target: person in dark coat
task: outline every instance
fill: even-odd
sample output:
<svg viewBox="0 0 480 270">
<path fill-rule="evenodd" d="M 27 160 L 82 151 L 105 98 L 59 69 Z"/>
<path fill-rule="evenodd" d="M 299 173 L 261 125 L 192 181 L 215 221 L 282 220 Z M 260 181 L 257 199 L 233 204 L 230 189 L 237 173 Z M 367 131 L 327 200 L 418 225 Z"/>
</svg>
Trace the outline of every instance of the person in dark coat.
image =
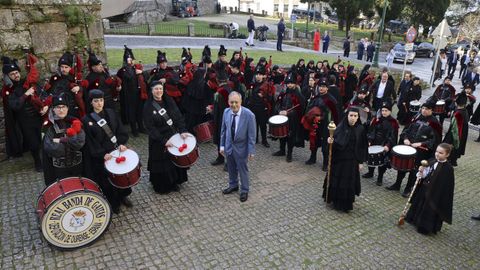
<svg viewBox="0 0 480 270">
<path fill-rule="evenodd" d="M 3 105 L 4 120 L 5 130 L 5 147 L 7 158 L 12 158 L 21 157 L 24 151 L 23 146 L 23 139 L 18 118 L 14 110 L 10 107 L 9 102 L 10 96 L 13 92 L 13 83 L 9 75 L 10 72 L 13 72 L 12 75 L 20 70 L 17 64 L 8 57 L 2 57 L 3 85 L 1 92 L 1 96 Z"/>
<path fill-rule="evenodd" d="M 135 58 L 131 49 L 125 47 L 124 54 L 124 66 L 117 72 L 117 76 L 122 80 L 122 89 L 120 93 L 121 105 L 121 109 L 131 127 L 131 131 L 134 137 L 138 137 L 139 133 L 145 133 L 145 129 L 143 123 L 142 115 L 144 103 L 148 97 L 147 88 L 148 73 L 144 71 L 141 65 L 134 63 Z"/>
<path fill-rule="evenodd" d="M 296 83 L 294 74 L 290 73 L 285 80 L 286 88 L 285 92 L 280 93 L 276 101 L 275 108 L 274 110 L 276 114 L 283 115 L 288 117 L 288 124 L 289 128 L 287 137 L 280 139 L 280 150 L 274 153 L 273 156 L 284 156 L 286 153 L 286 161 L 291 163 L 293 148 L 296 147 L 304 147 L 303 129 L 300 122 L 303 116 L 303 113 L 305 109 L 305 101 Z"/>
<path fill-rule="evenodd" d="M 82 82 L 85 91 L 83 92 L 84 101 L 88 109 L 89 99 L 89 91 L 94 89 L 101 90 L 104 94 L 104 107 L 111 109 L 116 110 L 116 102 L 122 83 L 118 76 L 111 76 L 107 68 L 103 66 L 102 62 L 92 51 L 88 51 L 89 56 L 87 62 L 89 70 L 90 71 Z M 124 120 L 122 116 L 122 122 L 127 123 L 127 119 Z M 124 111 L 120 108 L 121 116 Z"/>
<path fill-rule="evenodd" d="M 256 67 L 255 74 L 255 84 L 250 87 L 247 91 L 245 99 L 245 106 L 251 110 L 254 113 L 257 124 L 256 128 L 257 132 L 257 136 L 256 137 L 258 142 L 258 134 L 262 135 L 261 136 L 261 141 L 262 145 L 268 148 L 270 145 L 267 140 L 267 123 L 273 109 L 273 96 L 272 90 L 269 83 L 266 79 L 266 71 L 265 67 L 260 65 Z"/>
<path fill-rule="evenodd" d="M 468 136 L 468 132 L 469 128 L 468 123 L 469 116 L 467 111 L 465 107 L 467 102 L 467 95 L 464 90 L 461 93 L 457 94 L 455 100 L 456 108 L 453 113 L 451 119 L 449 128 L 444 138 L 443 142 L 453 145 L 453 148 L 450 154 L 449 159 L 452 166 L 457 166 L 457 161 L 461 156 L 465 154 L 465 150 Z"/>
<path fill-rule="evenodd" d="M 184 120 L 182 115 L 176 104 L 172 98 L 164 94 L 163 85 L 158 81 L 153 81 L 150 86 L 153 95 L 146 102 L 144 108 L 144 116 L 145 126 L 149 136 L 148 149 L 149 153 L 148 166 L 150 173 L 150 180 L 156 193 L 166 194 L 172 191 L 179 191 L 179 185 L 188 181 L 187 169 L 175 166 L 171 159 L 170 155 L 166 148 L 173 146 L 170 139 L 174 134 L 179 133 L 182 138 L 190 136 L 187 132 Z M 161 115 L 160 110 L 162 109 L 166 110 L 166 114 Z"/>
<path fill-rule="evenodd" d="M 363 60 L 363 56 L 364 54 L 365 48 L 364 44 L 363 39 L 359 41 L 357 45 L 357 59 L 359 60 Z"/>
<path fill-rule="evenodd" d="M 42 162 L 40 157 L 41 137 L 42 115 L 46 113 L 48 109 L 44 104 L 36 90 L 36 86 L 27 84 L 28 78 L 23 79 L 21 78 L 20 69 L 15 61 L 11 61 L 10 64 L 5 65 L 5 57 L 3 61 L 4 64 L 2 70 L 3 74 L 7 75 L 11 83 L 8 88 L 8 105 L 14 113 L 18 122 L 23 138 L 23 142 L 27 149 L 31 152 L 34 162 L 34 167 L 37 172 L 43 172 Z"/>
<path fill-rule="evenodd" d="M 254 36 L 256 28 L 255 27 L 255 23 L 253 19 L 254 18 L 251 14 L 247 22 L 248 36 L 248 37 L 245 42 L 246 46 L 254 46 Z"/>
<path fill-rule="evenodd" d="M 357 73 L 358 71 L 353 67 L 355 66 L 348 66 L 347 71 L 347 76 L 345 80 L 345 94 L 343 102 L 344 104 L 348 104 L 352 98 L 353 98 L 355 93 L 358 89 L 358 81 L 359 79 Z"/>
<path fill-rule="evenodd" d="M 83 175 L 83 155 L 81 150 L 85 143 L 85 133 L 82 128 L 82 125 L 79 119 L 68 115 L 69 108 L 67 99 L 62 95 L 53 97 L 52 106 L 49 116 L 50 120 L 48 127 L 43 138 L 43 168 L 45 184 L 48 186 L 57 180 L 75 176 L 79 177 Z"/>
<path fill-rule="evenodd" d="M 86 177 L 95 181 L 101 188 L 107 199 L 112 207 L 112 211 L 118 214 L 120 210 L 120 205 L 122 204 L 128 207 L 132 207 L 132 202 L 126 197 L 132 193 L 132 188 L 120 189 L 112 185 L 108 178 L 109 177 L 104 166 L 105 161 L 112 158 L 111 152 L 117 149 L 121 152 L 127 150 L 126 144 L 129 138 L 128 134 L 114 110 L 108 108 L 104 108 L 104 92 L 98 89 L 94 89 L 89 92 L 90 104 L 92 108 L 91 112 L 82 119 L 82 123 L 86 136 L 86 141 L 84 149 L 85 175 Z M 107 125 L 112 132 L 108 135 L 106 129 L 102 128 L 103 124 Z"/>
<path fill-rule="evenodd" d="M 402 194 L 403 197 L 408 197 L 414 184 L 417 171 L 421 161 L 430 159 L 433 155 L 437 145 L 441 142 L 442 134 L 442 127 L 437 119 L 433 114 L 433 109 L 437 100 L 431 97 L 421 106 L 421 113 L 416 116 L 412 121 L 412 123 L 405 128 L 400 135 L 399 144 L 407 145 L 415 148 L 416 150 L 415 168 L 409 172 L 408 182 Z M 406 171 L 398 171 L 396 181 L 393 185 L 387 187 L 388 190 L 400 190 L 401 184 L 407 173 Z"/>
<path fill-rule="evenodd" d="M 327 170 L 328 162 L 328 144 L 327 139 L 329 135 L 328 124 L 333 120 L 335 124 L 339 124 L 339 114 L 336 99 L 327 91 L 329 91 L 326 80 L 321 80 L 318 85 L 314 96 L 310 98 L 306 111 L 309 115 L 316 114 L 315 112 L 309 113 L 313 108 L 317 107 L 320 115 L 321 116 L 314 131 L 315 137 L 309 138 L 311 154 L 309 159 L 305 162 L 307 165 L 316 164 L 317 148 L 322 148 L 323 161 L 322 168 L 323 172 Z M 304 126 L 309 124 L 307 121 Z M 312 130 L 308 128 L 306 129 L 312 131 Z"/>
<path fill-rule="evenodd" d="M 282 44 L 285 32 L 285 25 L 284 20 L 285 19 L 281 18 L 277 26 L 277 51 L 283 51 L 282 48 Z"/>
<path fill-rule="evenodd" d="M 384 164 L 378 168 L 378 175 L 376 183 L 377 186 L 381 186 L 383 181 L 383 176 L 386 171 L 390 166 L 389 162 L 391 154 L 391 149 L 397 144 L 398 138 L 399 125 L 397 120 L 391 116 L 392 105 L 387 102 L 383 102 L 381 110 L 381 115 L 373 119 L 369 126 L 369 130 L 367 135 L 369 146 L 377 145 L 383 147 L 385 156 Z M 374 173 L 375 167 L 368 167 L 368 172 L 361 177 L 365 178 L 372 178 Z"/>
<path fill-rule="evenodd" d="M 408 120 L 409 110 L 409 102 L 412 100 L 408 100 L 408 93 L 412 88 L 413 81 L 411 79 L 412 73 L 407 71 L 408 72 L 405 72 L 403 80 L 400 83 L 397 94 L 398 98 L 397 106 L 398 108 L 397 118 L 402 125 L 406 124 Z"/>
<path fill-rule="evenodd" d="M 443 100 L 445 103 L 445 108 L 444 113 L 438 114 L 439 118 L 440 124 L 443 125 L 444 119 L 449 116 L 453 108 L 453 104 L 456 90 L 451 84 L 451 78 L 448 76 L 444 78 L 444 83 L 438 86 L 435 90 L 434 94 L 433 94 L 437 100 Z"/>
<path fill-rule="evenodd" d="M 343 56 L 345 57 L 349 57 L 350 49 L 351 45 L 350 47 L 350 36 L 349 36 L 344 40 L 343 47 L 344 52 Z"/>
<path fill-rule="evenodd" d="M 328 53 L 328 49 L 330 41 L 330 37 L 327 30 L 326 32 L 325 30 L 325 33 L 323 37 L 322 38 L 322 53 Z"/>
<path fill-rule="evenodd" d="M 370 93 L 372 94 L 373 100 L 372 107 L 374 111 L 379 110 L 383 102 L 389 102 L 393 104 L 394 101 L 396 101 L 397 97 L 394 87 L 394 83 L 388 80 L 389 75 L 386 71 L 381 74 L 381 79 L 377 80 L 370 88 Z"/>
<path fill-rule="evenodd" d="M 213 141 L 217 146 L 217 158 L 210 164 L 214 166 L 220 165 L 224 163 L 224 156 L 220 154 L 220 147 L 221 127 L 223 116 L 223 112 L 228 106 L 228 96 L 233 90 L 228 83 L 228 75 L 226 69 L 226 64 L 222 62 L 218 62 L 215 68 L 217 87 L 215 88 L 216 92 L 214 95 L 213 108 L 212 112 L 213 114 L 213 120 L 215 125 Z"/>
<path fill-rule="evenodd" d="M 193 128 L 199 124 L 203 123 L 206 119 L 207 107 L 209 104 L 207 89 L 205 78 L 207 73 L 205 68 L 199 68 L 194 72 L 193 79 L 187 86 L 186 91 L 182 97 L 182 106 L 185 111 L 185 120 L 187 129 L 190 133 L 194 134 Z"/>
<path fill-rule="evenodd" d="M 46 92 L 50 95 L 46 102 L 51 104 L 51 97 L 62 95 L 65 99 L 69 108 L 68 112 L 72 117 L 80 118 L 84 116 L 86 112 L 86 107 L 84 99 L 85 90 L 81 83 L 82 79 L 77 71 L 72 70 L 74 66 L 81 67 L 81 61 L 79 56 L 66 52 L 61 57 L 58 62 L 58 70 L 55 74 L 51 76 L 44 88 Z M 72 62 L 75 58 L 76 63 Z"/>
<path fill-rule="evenodd" d="M 408 125 L 411 121 L 411 119 L 419 112 L 411 111 L 410 106 L 410 102 L 415 101 L 419 101 L 422 95 L 422 91 L 420 83 L 420 79 L 418 77 L 414 77 L 411 84 L 406 88 L 399 88 L 398 102 L 397 104 L 399 111 L 397 115 L 397 119 L 401 125 Z"/>
<path fill-rule="evenodd" d="M 448 161 L 452 146 L 442 142 L 436 149 L 435 155 L 435 159 L 430 160 L 429 166 L 425 168 L 421 167 L 419 171 L 420 182 L 415 191 L 411 199 L 412 203 L 406 215 L 405 221 L 417 227 L 417 231 L 422 234 L 435 234 L 441 230 L 443 222 L 452 224 L 452 215 L 454 191 L 455 182 L 454 169 Z"/>
<path fill-rule="evenodd" d="M 337 111 L 339 115 L 339 119 L 343 117 L 343 99 L 340 94 L 340 90 L 338 86 L 337 85 L 337 76 L 333 75 L 335 74 L 330 74 L 332 75 L 329 75 L 328 80 L 329 85 L 328 88 L 328 93 L 334 97 L 337 103 L 336 102 L 337 107 Z"/>
<path fill-rule="evenodd" d="M 448 68 L 447 75 L 453 78 L 457 65 L 459 58 L 458 52 L 454 51 L 452 52 L 451 52 L 447 59 Z"/>
<path fill-rule="evenodd" d="M 346 113 L 345 117 L 336 129 L 333 138 L 328 137 L 328 143 L 333 144 L 332 164 L 330 170 L 327 174 L 323 187 L 323 197 L 327 204 L 332 202 L 334 208 L 347 213 L 353 209 L 353 203 L 355 200 L 355 195 L 359 196 L 361 191 L 360 176 L 360 171 L 363 162 L 367 159 L 368 149 L 366 132 L 359 120 L 359 111 L 355 108 L 349 108 Z M 329 184 L 327 182 L 329 177 Z"/>
<path fill-rule="evenodd" d="M 465 85 L 467 84 L 471 86 L 472 87 L 472 91 L 473 93 L 476 89 L 476 87 L 480 82 L 480 75 L 478 71 L 479 69 L 478 67 L 476 68 L 472 68 L 472 70 L 468 70 L 465 75 L 462 79 L 462 84 Z"/>
<path fill-rule="evenodd" d="M 367 56 L 366 60 L 367 62 L 371 62 L 373 61 L 373 57 L 375 52 L 375 46 L 373 42 L 370 42 L 368 46 L 367 47 L 366 52 L 367 50 Z"/>
</svg>

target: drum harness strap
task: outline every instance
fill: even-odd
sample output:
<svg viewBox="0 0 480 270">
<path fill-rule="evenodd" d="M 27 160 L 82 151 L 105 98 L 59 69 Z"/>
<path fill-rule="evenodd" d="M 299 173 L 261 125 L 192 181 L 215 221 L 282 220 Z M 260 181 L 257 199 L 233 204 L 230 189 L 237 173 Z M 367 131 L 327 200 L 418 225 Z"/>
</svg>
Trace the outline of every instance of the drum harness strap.
<svg viewBox="0 0 480 270">
<path fill-rule="evenodd" d="M 115 135 L 113 133 L 111 129 L 108 125 L 106 120 L 105 119 L 100 117 L 97 113 L 93 112 L 89 114 L 93 119 L 103 130 L 110 139 L 110 141 L 116 145 L 117 143 L 117 139 Z"/>
<path fill-rule="evenodd" d="M 153 101 L 152 103 L 153 107 L 157 110 L 158 114 L 163 117 L 167 124 L 173 129 L 173 121 L 169 116 L 166 110 L 160 106 L 157 102 Z"/>
</svg>

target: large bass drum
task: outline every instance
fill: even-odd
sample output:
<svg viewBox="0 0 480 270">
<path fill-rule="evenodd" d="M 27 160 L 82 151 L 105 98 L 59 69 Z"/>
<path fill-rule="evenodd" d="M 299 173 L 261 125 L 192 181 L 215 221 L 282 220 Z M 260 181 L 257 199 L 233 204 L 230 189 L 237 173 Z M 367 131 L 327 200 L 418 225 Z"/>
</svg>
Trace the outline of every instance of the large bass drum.
<svg viewBox="0 0 480 270">
<path fill-rule="evenodd" d="M 110 223 L 111 217 L 111 208 L 107 200 L 102 193 L 99 186 L 91 180 L 86 178 L 72 177 L 59 180 L 44 189 L 38 197 L 36 207 L 42 233 L 47 242 L 60 249 L 74 249 L 86 246 L 92 243 L 100 237 L 107 229 Z"/>
</svg>

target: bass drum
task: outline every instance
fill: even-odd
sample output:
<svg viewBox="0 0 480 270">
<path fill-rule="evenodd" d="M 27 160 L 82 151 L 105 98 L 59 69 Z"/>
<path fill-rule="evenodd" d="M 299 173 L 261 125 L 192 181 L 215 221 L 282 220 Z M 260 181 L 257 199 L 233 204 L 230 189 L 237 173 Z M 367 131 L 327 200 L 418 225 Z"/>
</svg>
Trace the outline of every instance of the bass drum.
<svg viewBox="0 0 480 270">
<path fill-rule="evenodd" d="M 48 243 L 58 248 L 67 250 L 80 248 L 91 244 L 99 238 L 107 229 L 110 223 L 111 217 L 111 208 L 107 200 L 102 193 L 100 188 L 96 183 L 89 179 L 76 177 L 72 177 L 59 180 L 44 189 L 38 197 L 36 209 L 40 224 L 42 234 Z"/>
</svg>

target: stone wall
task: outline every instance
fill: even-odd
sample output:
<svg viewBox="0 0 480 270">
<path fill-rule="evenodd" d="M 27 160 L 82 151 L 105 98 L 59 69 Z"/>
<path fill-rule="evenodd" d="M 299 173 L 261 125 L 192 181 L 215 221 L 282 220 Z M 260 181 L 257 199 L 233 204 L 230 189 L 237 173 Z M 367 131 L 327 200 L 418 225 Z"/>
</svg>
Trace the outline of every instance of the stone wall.
<svg viewBox="0 0 480 270">
<path fill-rule="evenodd" d="M 0 54 L 19 59 L 21 69 L 24 65 L 22 48 L 27 47 L 40 59 L 37 67 L 45 78 L 56 70 L 59 57 L 67 50 L 72 50 L 76 46 L 81 49 L 85 46 L 90 46 L 101 59 L 105 59 L 106 55 L 103 33 L 103 29 L 100 14 L 102 0 L 1 0 L 0 5 Z M 1 112 L 0 117 L 0 160 L 4 160 L 5 154 L 3 133 L 4 129 L 3 114 Z M 3 112 L 2 101 L 0 102 L 0 109 Z"/>
</svg>

